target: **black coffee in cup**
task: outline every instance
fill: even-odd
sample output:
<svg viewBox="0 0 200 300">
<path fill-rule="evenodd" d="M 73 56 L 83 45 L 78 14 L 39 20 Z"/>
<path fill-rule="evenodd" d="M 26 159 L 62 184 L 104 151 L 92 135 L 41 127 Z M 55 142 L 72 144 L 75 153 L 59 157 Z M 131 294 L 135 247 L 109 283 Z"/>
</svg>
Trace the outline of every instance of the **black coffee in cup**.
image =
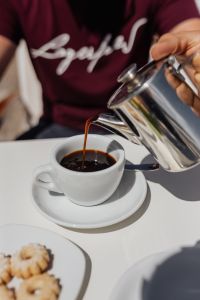
<svg viewBox="0 0 200 300">
<path fill-rule="evenodd" d="M 85 172 L 94 172 L 106 169 L 113 165 L 116 161 L 114 157 L 107 153 L 102 151 L 90 149 L 86 149 L 84 153 L 84 160 L 83 157 L 83 150 L 74 151 L 74 152 L 65 155 L 60 162 L 61 166 L 74 171 Z"/>
</svg>

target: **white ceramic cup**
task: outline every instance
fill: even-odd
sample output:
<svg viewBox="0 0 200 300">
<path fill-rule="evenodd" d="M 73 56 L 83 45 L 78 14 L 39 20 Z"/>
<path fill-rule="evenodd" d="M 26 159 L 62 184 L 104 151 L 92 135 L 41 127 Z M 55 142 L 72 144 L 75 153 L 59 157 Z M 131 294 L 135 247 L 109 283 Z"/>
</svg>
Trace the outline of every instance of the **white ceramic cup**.
<svg viewBox="0 0 200 300">
<path fill-rule="evenodd" d="M 39 186 L 55 192 L 64 193 L 69 200 L 78 205 L 89 206 L 100 204 L 109 198 L 116 190 L 121 180 L 123 174 L 125 162 L 125 156 L 123 147 L 118 142 L 113 140 L 106 136 L 93 134 L 89 134 L 87 141 L 87 149 L 96 149 L 110 154 L 116 161 L 113 165 L 103 170 L 91 172 L 84 172 L 74 171 L 61 166 L 60 162 L 64 156 L 78 150 L 82 150 L 83 148 L 84 135 L 78 135 L 66 139 L 65 142 L 55 147 L 51 153 L 49 164 L 37 168 L 34 175 L 35 181 Z M 46 181 L 46 173 L 51 180 Z"/>
</svg>

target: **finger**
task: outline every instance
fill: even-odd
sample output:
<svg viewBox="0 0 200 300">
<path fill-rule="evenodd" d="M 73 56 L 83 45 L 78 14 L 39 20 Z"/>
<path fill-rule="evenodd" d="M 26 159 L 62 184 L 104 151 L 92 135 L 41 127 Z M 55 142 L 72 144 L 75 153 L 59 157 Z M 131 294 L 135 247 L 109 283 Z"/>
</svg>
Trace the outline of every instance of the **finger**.
<svg viewBox="0 0 200 300">
<path fill-rule="evenodd" d="M 164 35 L 163 35 L 156 44 L 153 45 L 150 51 L 151 54 L 154 60 L 157 60 L 167 56 L 171 54 L 178 54 L 185 53 L 187 49 L 189 46 L 189 42 L 190 38 L 187 33 L 183 35 L 179 34 L 168 33 Z"/>
<path fill-rule="evenodd" d="M 169 71 L 171 70 L 166 70 L 166 78 L 171 87 L 176 90 L 177 95 L 180 99 L 181 100 L 188 105 L 191 106 L 193 105 L 194 97 L 193 93 L 189 87 L 184 83 L 182 82 Z"/>
<path fill-rule="evenodd" d="M 195 70 L 195 71 L 200 73 L 200 52 L 198 52 L 193 56 L 192 60 L 192 64 Z M 200 80 L 198 79 L 197 79 L 198 81 Z"/>
<path fill-rule="evenodd" d="M 185 103 L 190 106 L 193 106 L 194 108 L 194 95 L 190 88 L 184 83 L 181 83 L 176 89 L 177 96 Z"/>
<path fill-rule="evenodd" d="M 177 89 L 177 88 L 181 83 L 181 82 L 178 78 L 173 75 L 169 69 L 166 69 L 165 74 L 165 78 L 166 76 L 167 81 L 173 89 Z"/>
<path fill-rule="evenodd" d="M 192 107 L 193 113 L 194 111 L 196 115 L 199 116 L 200 116 L 200 99 L 198 97 L 194 97 L 194 102 Z"/>
<path fill-rule="evenodd" d="M 192 61 L 192 65 L 194 72 L 193 76 L 191 76 L 189 77 L 194 78 L 194 85 L 196 82 L 196 87 L 199 93 L 200 89 L 200 53 L 199 51 L 193 56 Z"/>
<path fill-rule="evenodd" d="M 199 117 L 200 117 L 200 112 L 196 111 L 192 106 L 191 109 L 196 116 Z"/>
<path fill-rule="evenodd" d="M 186 31 L 188 32 L 168 33 L 162 36 L 161 37 L 158 41 L 158 42 L 154 44 L 150 50 L 153 59 L 156 60 L 160 59 L 171 54 L 183 54 L 187 56 L 190 56 L 196 52 L 199 51 L 200 47 L 200 32 L 198 31 Z"/>
<path fill-rule="evenodd" d="M 195 80 L 198 85 L 200 85 L 200 73 L 197 73 L 193 76 L 195 76 Z"/>
<path fill-rule="evenodd" d="M 166 34 L 162 36 L 157 43 L 152 46 L 150 51 L 151 55 L 154 60 L 158 60 L 169 55 L 170 54 L 176 53 L 177 48 L 178 46 L 178 42 L 177 37 L 176 37 L 171 34 Z"/>
</svg>

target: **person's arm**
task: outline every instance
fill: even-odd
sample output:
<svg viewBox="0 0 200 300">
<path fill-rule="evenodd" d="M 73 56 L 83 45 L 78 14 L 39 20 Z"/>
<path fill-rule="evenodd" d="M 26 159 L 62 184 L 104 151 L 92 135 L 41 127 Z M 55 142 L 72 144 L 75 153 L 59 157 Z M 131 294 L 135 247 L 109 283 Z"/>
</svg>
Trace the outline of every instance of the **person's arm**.
<svg viewBox="0 0 200 300">
<path fill-rule="evenodd" d="M 21 26 L 20 16 L 20 12 L 22 12 L 23 4 L 24 1 L 8 0 L 0 0 L 0 10 L 1 14 L 0 21 L 0 79 L 15 51 L 19 42 L 23 37 L 23 32 Z"/>
<path fill-rule="evenodd" d="M 0 78 L 1 78 L 6 68 L 10 61 L 13 56 L 16 49 L 16 45 L 8 39 L 7 38 L 0 35 Z"/>
<path fill-rule="evenodd" d="M 156 46 L 151 49 L 150 53 L 155 60 L 159 59 L 176 51 L 175 49 L 176 45 L 174 45 L 177 34 L 181 32 L 192 31 L 196 31 L 200 30 L 200 12 L 195 0 L 153 0 L 150 2 L 155 4 L 154 9 L 155 13 L 153 15 L 154 19 L 154 26 L 156 34 L 156 41 L 159 42 L 154 45 Z M 161 43 L 165 41 L 165 45 Z"/>
<path fill-rule="evenodd" d="M 171 33 L 176 33 L 186 31 L 200 30 L 200 18 L 192 18 L 181 22 L 170 30 Z"/>
<path fill-rule="evenodd" d="M 198 31 L 200 31 L 200 18 L 193 18 L 184 21 L 180 23 L 174 27 L 167 33 L 163 35 L 158 39 L 157 43 L 154 44 L 150 51 L 153 59 L 157 60 L 165 56 L 172 54 L 178 53 L 182 53 L 185 55 L 189 55 L 193 52 L 194 53 L 199 43 Z M 190 32 L 195 31 L 197 32 L 192 33 Z"/>
</svg>

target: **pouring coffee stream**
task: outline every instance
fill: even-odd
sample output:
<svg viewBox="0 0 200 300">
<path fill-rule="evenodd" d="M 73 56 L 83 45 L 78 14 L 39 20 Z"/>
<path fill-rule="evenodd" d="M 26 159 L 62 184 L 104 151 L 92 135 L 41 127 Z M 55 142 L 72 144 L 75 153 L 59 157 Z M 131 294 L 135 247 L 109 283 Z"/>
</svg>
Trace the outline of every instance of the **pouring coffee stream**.
<svg viewBox="0 0 200 300">
<path fill-rule="evenodd" d="M 83 151 L 82 167 L 83 169 L 85 160 L 86 154 L 86 148 L 87 140 L 89 129 L 92 123 L 92 120 L 96 117 L 92 117 L 88 119 L 85 124 L 84 135 Z"/>
<path fill-rule="evenodd" d="M 185 60 L 182 57 L 172 56 L 157 61 L 153 61 L 144 66 L 137 71 L 135 63 L 127 69 L 119 76 L 118 81 L 122 83 L 118 90 L 113 94 L 108 102 L 108 108 L 114 112 L 114 115 L 106 114 L 100 114 L 98 118 L 92 122 L 122 136 L 132 142 L 144 145 L 163 168 L 168 171 L 174 172 L 186 170 L 196 165 L 200 162 L 200 119 L 191 111 L 190 107 L 183 103 L 169 82 L 166 77 L 166 71 L 170 71 L 180 82 L 184 84 L 193 96 L 199 97 L 199 90 L 192 77 L 192 57 Z"/>
<path fill-rule="evenodd" d="M 157 163 L 148 163 L 140 164 L 126 163 L 125 168 L 127 170 L 134 170 L 149 171 L 153 171 L 159 168 L 159 164 Z M 96 119 L 96 116 L 95 116 L 88 119 L 85 124 L 84 136 L 84 140 L 82 154 L 82 163 L 81 168 L 84 169 L 86 156 L 86 151 L 88 151 L 86 145 L 87 147 L 87 139 L 90 127 L 93 123 L 95 124 L 94 120 Z M 108 161 L 112 160 L 112 158 L 107 152 L 106 154 Z M 91 151 L 96 151 L 94 150 L 88 150 Z"/>
</svg>

